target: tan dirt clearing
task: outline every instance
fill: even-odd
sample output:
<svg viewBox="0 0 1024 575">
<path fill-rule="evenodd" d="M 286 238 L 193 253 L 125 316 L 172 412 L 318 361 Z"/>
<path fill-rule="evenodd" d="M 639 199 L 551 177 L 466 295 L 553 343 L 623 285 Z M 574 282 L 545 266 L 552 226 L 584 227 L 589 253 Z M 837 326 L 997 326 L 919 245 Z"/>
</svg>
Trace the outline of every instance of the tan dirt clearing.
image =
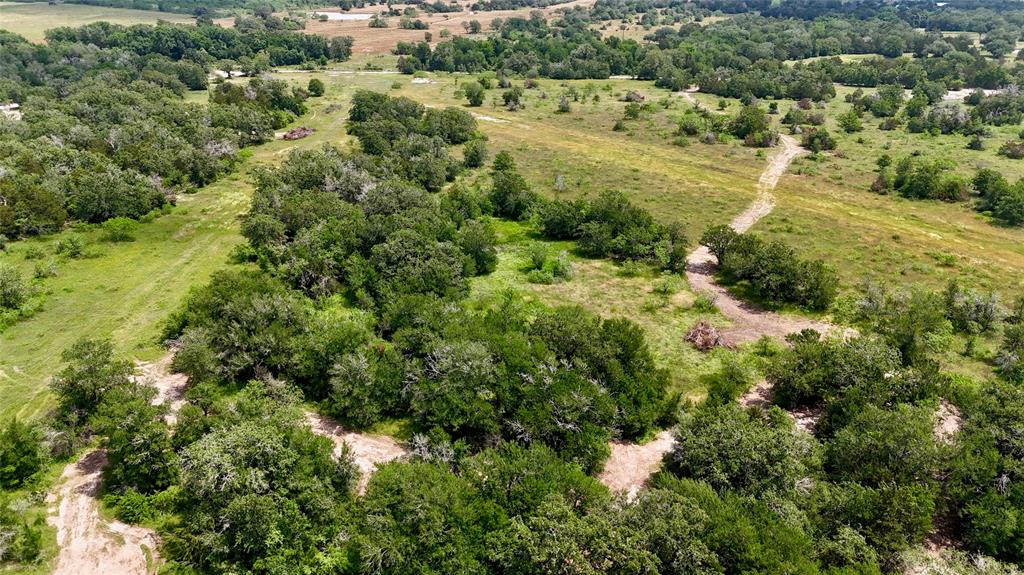
<svg viewBox="0 0 1024 575">
<path fill-rule="evenodd" d="M 101 487 L 103 469 L 107 462 L 106 451 L 102 448 L 89 451 L 78 461 L 67 466 L 55 491 L 47 497 L 50 515 L 48 522 L 56 528 L 59 550 L 53 575 L 148 575 L 156 572 L 159 566 L 158 546 L 160 538 L 152 530 L 101 517 L 97 497 Z M 171 354 L 156 362 L 138 364 L 137 382 L 154 386 L 158 391 L 152 403 L 170 405 L 166 419 L 170 425 L 174 423 L 177 412 L 184 403 L 183 395 L 188 379 L 182 375 L 169 373 Z"/>
<path fill-rule="evenodd" d="M 344 446 L 347 446 L 360 472 L 358 491 L 361 494 L 365 492 L 366 486 L 377 465 L 401 458 L 407 454 L 407 450 L 393 438 L 382 435 L 372 435 L 352 432 L 346 430 L 338 423 L 325 416 L 307 411 L 306 417 L 310 426 L 315 433 L 331 439 L 335 446 L 334 453 L 336 457 L 340 455 Z"/>
<path fill-rule="evenodd" d="M 643 444 L 639 444 L 617 441 L 610 442 L 611 454 L 605 465 L 604 469 L 598 477 L 599 481 L 612 491 L 625 493 L 628 499 L 633 499 L 648 480 L 660 467 L 664 456 L 673 447 L 674 439 L 671 430 L 663 430 L 652 440 Z"/>
</svg>

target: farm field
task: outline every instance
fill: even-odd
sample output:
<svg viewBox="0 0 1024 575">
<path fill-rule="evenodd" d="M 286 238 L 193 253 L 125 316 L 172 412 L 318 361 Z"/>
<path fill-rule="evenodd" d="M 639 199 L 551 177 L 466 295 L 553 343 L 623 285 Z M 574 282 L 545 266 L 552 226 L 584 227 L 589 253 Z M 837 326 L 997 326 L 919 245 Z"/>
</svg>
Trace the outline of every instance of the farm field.
<svg viewBox="0 0 1024 575">
<path fill-rule="evenodd" d="M 45 2 L 22 3 L 8 2 L 0 2 L 0 29 L 7 30 L 20 35 L 33 42 L 42 42 L 45 38 L 44 34 L 47 29 L 63 26 L 78 26 L 94 22 L 108 22 L 125 25 L 140 24 L 151 24 L 161 21 L 176 23 L 191 23 L 194 19 L 186 15 L 151 11 L 93 6 L 81 4 L 49 4 Z"/>
</svg>

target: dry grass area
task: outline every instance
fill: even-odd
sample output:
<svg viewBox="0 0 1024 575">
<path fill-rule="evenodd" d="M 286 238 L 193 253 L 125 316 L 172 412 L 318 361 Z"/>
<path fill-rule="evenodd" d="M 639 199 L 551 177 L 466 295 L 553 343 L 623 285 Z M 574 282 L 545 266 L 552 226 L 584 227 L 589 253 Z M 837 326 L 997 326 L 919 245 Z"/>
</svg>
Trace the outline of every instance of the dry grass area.
<svg viewBox="0 0 1024 575">
<path fill-rule="evenodd" d="M 471 20 L 479 20 L 485 33 L 490 30 L 492 21 L 497 18 L 528 17 L 534 9 L 528 9 L 473 12 L 468 7 L 474 2 L 463 0 L 459 3 L 465 8 L 462 12 L 430 14 L 420 11 L 416 18 L 429 24 L 429 30 L 412 30 L 399 28 L 399 17 L 389 17 L 387 28 L 370 28 L 368 20 L 341 20 L 321 21 L 311 18 L 307 20 L 305 32 L 330 37 L 347 35 L 354 37 L 354 52 L 358 54 L 388 54 L 399 42 L 416 42 L 424 40 L 426 31 L 431 33 L 433 45 L 443 40 L 440 32 L 445 29 L 453 36 L 460 36 L 469 34 L 466 27 Z M 549 19 L 561 9 L 594 4 L 594 0 L 573 0 L 568 2 L 540 9 Z M 367 6 L 350 10 L 347 14 L 379 14 L 387 11 L 383 6 Z M 224 18 L 216 21 L 219 25 L 229 27 L 233 25 L 233 18 Z M 392 4 L 393 8 L 400 10 L 416 5 Z M 323 11 L 338 11 L 335 7 Z"/>
<path fill-rule="evenodd" d="M 101 21 L 124 25 L 141 24 L 152 24 L 162 20 L 175 23 L 190 23 L 194 21 L 192 17 L 186 15 L 153 11 L 113 8 L 75 4 L 50 5 L 46 2 L 24 3 L 0 2 L 0 29 L 7 30 L 18 34 L 33 42 L 42 42 L 45 38 L 45 30 L 63 26 L 80 26 Z"/>
</svg>

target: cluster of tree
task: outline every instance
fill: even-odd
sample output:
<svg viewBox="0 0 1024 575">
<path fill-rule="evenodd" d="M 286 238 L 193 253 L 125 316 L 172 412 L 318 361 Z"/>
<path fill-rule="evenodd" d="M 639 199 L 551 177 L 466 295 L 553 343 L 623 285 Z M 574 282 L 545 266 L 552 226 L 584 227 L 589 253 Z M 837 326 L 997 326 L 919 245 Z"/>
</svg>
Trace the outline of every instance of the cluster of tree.
<svg viewBox="0 0 1024 575">
<path fill-rule="evenodd" d="M 476 121 L 470 113 L 459 108 L 429 109 L 405 97 L 393 98 L 386 95 L 369 91 L 358 91 L 353 97 L 348 131 L 359 139 L 363 151 L 374 157 L 377 174 L 383 178 L 396 177 L 418 183 L 429 191 L 437 191 L 457 174 L 460 164 L 448 155 L 447 145 L 465 143 L 477 137 Z"/>
<path fill-rule="evenodd" d="M 923 157 L 912 155 L 899 159 L 891 173 L 889 164 L 891 160 L 886 155 L 879 159 L 879 174 L 871 190 L 881 193 L 895 192 L 905 197 L 913 199 L 934 199 L 952 202 L 966 200 L 969 196 L 972 187 L 969 181 L 955 172 L 956 164 L 952 161 L 941 159 L 929 160 Z"/>
<path fill-rule="evenodd" d="M 541 201 L 533 210 L 536 214 L 540 233 L 546 238 L 556 240 L 575 240 L 579 249 L 589 257 L 610 257 L 619 261 L 640 261 L 653 263 L 665 269 L 678 272 L 684 270 L 686 261 L 687 239 L 680 225 L 661 225 L 645 210 L 632 204 L 624 194 L 617 192 L 606 192 L 593 199 Z"/>
<path fill-rule="evenodd" d="M 262 52 L 267 55 L 272 66 L 305 64 L 311 62 L 345 61 L 351 56 L 352 37 L 339 36 L 329 40 L 319 35 L 295 33 L 290 31 L 269 29 L 235 30 L 210 24 L 193 26 L 168 24 L 123 26 L 104 22 L 98 22 L 75 28 L 61 27 L 47 30 L 47 42 L 84 44 L 104 48 L 117 48 L 143 56 L 150 55 L 161 55 L 176 61 L 184 59 L 207 65 L 219 60 L 238 60 L 243 57 L 253 57 Z"/>
<path fill-rule="evenodd" d="M 311 0 L 287 0 L 287 2 L 269 2 L 265 0 L 109 0 L 61 0 L 71 4 L 80 4 L 96 6 L 176 13 L 193 15 L 199 18 L 207 18 L 217 15 L 234 13 L 243 10 L 255 13 L 267 12 L 288 7 L 321 7 L 324 3 Z M 20 2 L 31 2 L 34 0 L 14 0 Z M 370 4 L 377 3 L 370 0 Z"/>
<path fill-rule="evenodd" d="M 781 241 L 767 241 L 755 235 L 738 233 L 729 226 L 719 225 L 708 229 L 700 239 L 700 243 L 708 248 L 718 261 L 720 273 L 728 283 L 747 282 L 756 297 L 774 305 L 792 303 L 816 310 L 824 310 L 830 306 L 836 295 L 838 287 L 838 276 L 833 269 L 820 260 L 803 260 L 794 249 Z"/>
<path fill-rule="evenodd" d="M 986 168 L 978 171 L 972 181 L 973 187 L 979 198 L 976 207 L 979 211 L 990 213 L 998 221 L 1007 225 L 1016 226 L 1024 224 L 1024 180 L 1020 180 L 1016 183 L 1011 185 L 1002 174 L 992 169 Z"/>
<path fill-rule="evenodd" d="M 240 148 L 272 139 L 274 129 L 282 127 L 304 111 L 307 93 L 281 80 L 254 78 L 246 86 L 230 83 L 218 84 L 206 106 L 185 103 L 181 97 L 186 90 L 207 88 L 207 67 L 216 36 L 210 29 L 205 37 L 192 27 L 159 26 L 112 29 L 102 23 L 88 28 L 56 31 L 46 45 L 34 45 L 13 34 L 0 33 L 0 101 L 21 103 L 22 119 L 5 123 L 0 139 L 0 234 L 10 237 L 55 232 L 69 219 L 98 222 L 117 217 L 137 218 L 172 201 L 177 191 L 207 184 L 235 166 Z M 198 42 L 187 50 L 170 49 L 170 40 L 180 33 Z M 168 45 L 158 40 L 166 30 Z M 287 37 L 303 36 L 289 31 Z"/>
<path fill-rule="evenodd" d="M 1021 180 L 1013 185 L 999 172 L 990 168 L 980 169 L 970 181 L 955 171 L 957 165 L 952 161 L 940 159 L 929 160 L 923 157 L 912 155 L 903 158 L 891 169 L 892 160 L 887 154 L 878 158 L 879 174 L 871 189 L 878 193 L 895 192 L 910 199 L 934 199 L 946 201 L 967 201 L 973 194 L 978 197 L 975 207 L 978 211 L 989 214 L 998 222 L 1005 225 L 1016 226 L 1024 224 L 1024 184 Z"/>
</svg>

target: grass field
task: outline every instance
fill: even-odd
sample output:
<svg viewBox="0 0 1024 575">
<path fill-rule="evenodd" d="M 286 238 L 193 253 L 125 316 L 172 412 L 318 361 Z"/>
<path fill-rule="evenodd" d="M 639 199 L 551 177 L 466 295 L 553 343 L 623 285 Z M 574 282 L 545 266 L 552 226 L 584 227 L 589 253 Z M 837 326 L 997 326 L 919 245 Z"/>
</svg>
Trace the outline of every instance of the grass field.
<svg viewBox="0 0 1024 575">
<path fill-rule="evenodd" d="M 1016 138 L 1020 126 L 994 127 L 983 151 L 967 150 L 967 136 L 912 134 L 903 129 L 888 132 L 878 129 L 881 120 L 865 114 L 863 132 L 844 134 L 835 123 L 835 117 L 851 108 L 842 98 L 853 89 L 840 87 L 838 96 L 828 104 L 826 128 L 838 139 L 838 154 L 823 154 L 819 159 L 805 158 L 798 160 L 777 187 L 778 208 L 755 229 L 793 242 L 811 254 L 829 260 L 840 272 L 848 286 L 854 286 L 865 277 L 888 282 L 919 282 L 939 287 L 952 277 L 963 277 L 968 284 L 999 291 L 1008 297 L 1024 290 L 1024 229 L 1000 226 L 972 209 L 969 202 L 953 203 L 904 199 L 898 196 L 881 196 L 868 191 L 877 174 L 875 160 L 885 152 L 895 160 L 915 153 L 931 159 L 940 158 L 955 161 L 959 171 L 969 178 L 981 167 L 995 168 L 1013 182 L 1024 176 L 1024 161 L 1007 159 L 995 153 L 1003 141 Z M 780 110 L 784 113 L 791 103 L 780 101 Z"/>
<path fill-rule="evenodd" d="M 227 264 L 229 252 L 239 242 L 237 217 L 245 211 L 251 187 L 245 172 L 253 166 L 281 161 L 292 148 L 349 143 L 344 127 L 348 99 L 355 90 L 365 88 L 409 97 L 430 106 L 464 105 L 455 92 L 465 76 L 432 74 L 426 83 L 399 74 L 356 71 L 368 62 L 384 70 L 394 65 L 393 57 L 362 57 L 345 68 L 314 73 L 281 72 L 280 76 L 304 85 L 313 74 L 327 82 L 327 97 L 311 101 L 311 112 L 297 123 L 317 129 L 312 137 L 295 142 L 275 141 L 255 149 L 238 174 L 182 199 L 172 213 L 142 227 L 136 243 L 105 244 L 94 229 L 71 230 L 88 239 L 90 258 L 60 262 L 58 276 L 40 281 L 46 293 L 43 310 L 0 333 L 0 415 L 37 416 L 48 404 L 46 381 L 60 366 L 59 353 L 81 335 L 112 336 L 122 352 L 144 361 L 164 353 L 157 340 L 161 321 L 190 288 Z M 681 221 L 694 241 L 707 226 L 727 222 L 750 202 L 765 161 L 760 153 L 736 143 L 673 145 L 676 119 L 689 104 L 681 97 L 634 80 L 560 82 L 544 80 L 537 89 L 526 91 L 526 109 L 512 113 L 492 102 L 502 91 L 490 90 L 484 106 L 473 109 L 492 154 L 508 149 L 533 187 L 544 195 L 571 197 L 609 189 L 622 191 L 665 222 Z M 977 153 L 964 149 L 957 138 L 878 131 L 876 121 L 867 121 L 864 133 L 839 136 L 842 154 L 799 160 L 777 186 L 777 210 L 755 227 L 755 231 L 785 239 L 807 255 L 824 258 L 841 271 L 844 290 L 856 289 L 864 276 L 901 283 L 920 281 L 937 287 L 955 275 L 1009 294 L 1023 287 L 1024 231 L 994 226 L 965 205 L 901 200 L 868 192 L 875 157 L 886 147 L 895 158 L 916 148 L 958 159 L 969 169 L 979 162 L 990 163 L 1013 176 L 1024 175 L 1024 166 L 996 156 L 994 150 Z M 528 284 L 521 269 L 526 231 L 506 226 L 499 271 L 474 283 L 474 299 L 483 306 L 490 294 L 510 287 L 548 304 L 579 303 L 604 316 L 629 316 L 644 325 L 662 363 L 671 370 L 676 387 L 694 396 L 701 392 L 701 379 L 719 363 L 698 355 L 681 341 L 686 329 L 702 316 L 691 308 L 694 295 L 684 287 L 669 297 L 653 294 L 656 276 L 623 277 L 612 263 L 576 258 L 577 276 L 570 282 L 545 286 Z M 611 130 L 626 105 L 619 98 L 627 89 L 639 90 L 653 106 L 638 120 L 627 120 L 624 132 Z M 1 258 L 30 273 L 36 262 L 24 259 L 25 251 L 34 246 L 52 252 L 53 237 L 17 243 Z M 572 102 L 570 113 L 556 113 L 559 95 L 571 85 L 583 93 L 592 83 L 599 100 Z M 826 110 L 831 120 L 847 106 L 839 96 Z M 712 108 L 719 98 L 698 93 L 695 99 Z M 202 92 L 189 97 L 202 102 Z"/>
<path fill-rule="evenodd" d="M 89 258 L 61 261 L 57 276 L 40 281 L 46 295 L 43 310 L 0 333 L 0 415 L 36 416 L 49 405 L 46 380 L 60 367 L 59 353 L 82 335 L 111 336 L 122 352 L 143 361 L 163 354 L 158 337 L 161 322 L 189 289 L 226 264 L 231 249 L 240 241 L 236 219 L 246 208 L 251 187 L 243 172 L 257 164 L 281 161 L 292 148 L 347 143 L 343 127 L 347 100 L 358 87 L 405 95 L 430 105 L 453 105 L 456 76 L 438 76 L 433 84 L 413 84 L 409 76 L 335 71 L 317 74 L 328 83 L 327 97 L 311 101 L 311 112 L 298 123 L 317 129 L 315 136 L 295 142 L 276 141 L 257 148 L 238 174 L 181 199 L 175 211 L 141 227 L 137 241 L 127 244 L 102 243 L 99 231 L 87 227 L 70 231 L 87 239 Z M 530 182 L 542 193 L 555 194 L 553 183 L 560 174 L 568 184 L 566 196 L 611 189 L 623 190 L 662 218 L 683 221 L 695 238 L 706 226 L 729 219 L 754 196 L 754 183 L 763 164 L 750 150 L 725 146 L 681 148 L 666 143 L 664 132 L 671 132 L 673 108 L 631 123 L 629 132 L 612 132 L 611 127 L 624 106 L 614 95 L 633 86 L 654 97 L 656 90 L 633 81 L 610 81 L 597 104 L 578 105 L 568 114 L 554 114 L 557 98 L 539 99 L 542 92 L 557 94 L 557 83 L 543 82 L 541 89 L 529 91 L 527 109 L 513 114 L 485 107 L 475 111 L 506 122 L 479 121 L 480 128 L 488 137 L 491 151 L 511 150 Z M 588 264 L 594 273 L 580 274 L 580 283 L 539 290 L 554 299 L 573 294 L 559 294 L 557 289 L 580 289 L 574 296 L 585 304 L 612 284 L 624 297 L 618 307 L 609 307 L 611 300 L 589 302 L 596 311 L 633 316 L 646 298 L 637 281 L 620 281 L 606 262 Z M 35 261 L 25 259 L 25 251 L 33 247 L 45 249 L 50 258 L 55 236 L 17 243 L 1 258 L 31 274 Z M 667 328 L 660 337 L 678 348 L 681 322 L 675 311 L 665 316 Z M 680 367 L 679 386 L 692 387 L 693 369 Z M 309 74 L 282 74 L 285 78 L 305 84 Z M 324 110 L 333 104 L 341 105 L 329 114 Z"/>
<path fill-rule="evenodd" d="M 101 7 L 76 4 L 50 5 L 46 2 L 28 3 L 0 2 L 0 28 L 16 33 L 34 42 L 44 41 L 44 32 L 49 29 L 64 26 L 79 26 L 95 22 L 104 21 L 125 25 L 136 24 L 153 24 L 160 20 L 177 23 L 189 23 L 195 21 L 190 17 L 185 15 L 151 11 Z"/>
</svg>

